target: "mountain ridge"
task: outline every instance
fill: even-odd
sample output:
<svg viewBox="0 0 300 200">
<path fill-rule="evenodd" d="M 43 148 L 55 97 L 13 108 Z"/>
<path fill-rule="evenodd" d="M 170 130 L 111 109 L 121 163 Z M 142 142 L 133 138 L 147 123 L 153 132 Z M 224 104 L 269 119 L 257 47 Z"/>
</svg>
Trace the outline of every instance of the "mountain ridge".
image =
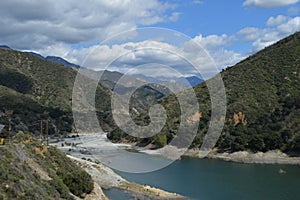
<svg viewBox="0 0 300 200">
<path fill-rule="evenodd" d="M 216 145 L 220 152 L 252 151 L 253 152 L 273 150 L 280 150 L 291 155 L 300 155 L 300 61 L 299 57 L 300 53 L 300 32 L 297 32 L 260 51 L 235 65 L 224 70 L 221 74 L 225 87 L 227 99 L 227 114 L 225 118 L 225 125 L 220 137 Z M 175 138 L 181 121 L 180 106 L 175 95 L 170 95 L 157 102 L 164 106 L 167 112 L 168 118 L 166 123 L 159 135 L 161 139 L 158 146 L 163 146 L 167 144 Z M 190 148 L 200 148 L 209 127 L 211 111 L 210 97 L 208 89 L 205 82 L 197 85 L 193 88 L 197 96 L 199 105 L 200 119 L 198 131 Z M 125 138 L 124 134 L 112 133 L 109 138 L 117 142 Z M 153 143 L 153 139 L 143 139 L 143 145 L 147 145 Z M 184 97 L 185 90 L 181 93 Z M 192 137 L 187 134 L 186 137 Z"/>
<path fill-rule="evenodd" d="M 286 152 L 291 155 L 300 153 L 300 87 L 299 81 L 300 73 L 300 33 L 298 32 L 288 37 L 283 39 L 233 66 L 228 68 L 221 73 L 225 86 L 227 98 L 227 114 L 224 128 L 216 146 L 220 151 L 231 152 L 244 150 L 255 151 L 266 151 L 276 149 Z M 54 63 L 49 62 L 28 54 L 11 50 L 0 49 L 0 88 L 2 92 L 0 96 L 1 110 L 10 109 L 15 110 L 12 119 L 13 128 L 30 130 L 38 134 L 40 127 L 26 127 L 42 119 L 49 118 L 51 123 L 50 131 L 51 135 L 57 130 L 62 133 L 75 131 L 71 109 L 71 99 L 73 85 L 77 71 Z M 104 131 L 108 132 L 108 138 L 115 142 L 127 141 L 136 142 L 142 145 L 152 144 L 154 148 L 162 147 L 168 143 L 175 137 L 181 120 L 179 104 L 174 94 L 163 96 L 152 89 L 148 90 L 156 93 L 150 99 L 143 89 L 133 95 L 136 100 L 131 100 L 130 111 L 133 120 L 140 125 L 146 125 L 150 123 L 148 112 L 149 107 L 157 102 L 165 106 L 168 118 L 166 123 L 159 135 L 144 139 L 134 138 L 123 132 L 115 123 L 112 115 L 110 98 L 112 93 L 111 89 L 99 84 L 96 95 L 96 110 L 100 125 Z M 197 96 L 199 105 L 200 119 L 198 132 L 190 148 L 199 148 L 207 131 L 210 120 L 210 96 L 204 81 L 193 88 Z M 1 116 L 0 123 L 7 124 L 8 116 Z M 148 104 L 140 103 L 144 99 L 148 99 Z M 182 91 L 183 96 L 186 91 Z"/>
</svg>

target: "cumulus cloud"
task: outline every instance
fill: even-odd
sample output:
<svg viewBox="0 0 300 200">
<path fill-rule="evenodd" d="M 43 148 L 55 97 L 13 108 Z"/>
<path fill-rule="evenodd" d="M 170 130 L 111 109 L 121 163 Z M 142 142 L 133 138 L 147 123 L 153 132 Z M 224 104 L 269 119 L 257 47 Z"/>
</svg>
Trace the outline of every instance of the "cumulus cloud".
<svg viewBox="0 0 300 200">
<path fill-rule="evenodd" d="M 298 3 L 300 1 L 298 0 L 247 0 L 242 4 L 245 6 L 254 6 L 262 8 L 281 7 L 286 6 Z"/>
<path fill-rule="evenodd" d="M 293 18 L 281 15 L 271 17 L 266 21 L 267 28 L 246 27 L 233 35 L 199 35 L 181 45 L 170 44 L 164 41 L 164 37 L 155 39 L 133 40 L 133 42 L 122 42 L 123 40 L 138 36 L 133 32 L 114 44 L 95 45 L 100 41 L 117 33 L 135 28 L 140 25 L 150 25 L 165 21 L 176 21 L 181 13 L 174 11 L 174 5 L 157 0 L 127 0 L 89 0 L 85 1 L 73 0 L 61 0 L 58 5 L 49 0 L 40 1 L 36 0 L 27 1 L 18 0 L 0 1 L 0 44 L 6 44 L 16 49 L 33 50 L 45 56 L 49 55 L 60 56 L 74 63 L 98 70 L 102 69 L 112 61 L 110 69 L 125 72 L 137 66 L 150 63 L 157 63 L 170 66 L 184 75 L 196 74 L 197 71 L 181 58 L 169 52 L 181 52 L 186 59 L 201 65 L 201 72 L 211 75 L 216 72 L 212 68 L 212 64 L 192 43 L 198 43 L 208 52 L 215 62 L 216 66 L 220 69 L 233 65 L 252 52 L 238 52 L 230 49 L 232 43 L 238 42 L 251 43 L 253 53 L 271 44 L 288 35 L 300 30 L 300 17 Z M 294 0 L 279 1 L 273 0 L 246 0 L 243 5 L 248 6 L 270 7 L 287 5 L 298 2 Z M 170 76 L 170 73 L 157 70 L 150 74 L 154 75 L 161 75 Z M 90 60 L 84 62 L 88 55 Z M 198 0 L 193 3 L 202 3 Z"/>
<path fill-rule="evenodd" d="M 300 17 L 296 17 L 290 20 L 286 23 L 279 25 L 277 29 L 278 29 L 278 31 L 284 34 L 288 34 L 298 31 L 300 31 Z"/>
<path fill-rule="evenodd" d="M 249 27 L 245 28 L 239 31 L 236 35 L 239 39 L 244 41 L 247 42 L 251 42 L 253 47 L 253 52 L 255 52 L 264 48 L 272 44 L 285 37 L 298 31 L 300 31 L 300 17 L 291 18 L 284 16 L 280 15 L 276 17 L 270 17 L 267 22 L 270 26 L 270 27 L 259 29 L 261 28 Z"/>
<path fill-rule="evenodd" d="M 195 75 L 199 75 L 199 71 L 202 76 L 208 78 L 215 74 L 216 74 L 216 67 L 219 70 L 235 64 L 247 56 L 235 51 L 226 49 L 234 39 L 234 36 L 229 36 L 225 35 L 211 35 L 205 36 L 199 35 L 178 46 L 172 45 L 165 42 L 163 38 L 156 38 L 156 40 L 145 40 L 134 42 L 127 42 L 119 44 L 106 45 L 94 45 L 86 48 L 74 49 L 71 48 L 67 45 L 60 45 L 58 44 L 39 51 L 44 55 L 48 55 L 52 52 L 57 52 L 57 55 L 62 57 L 74 63 L 96 70 L 102 70 L 107 69 L 113 71 L 119 71 L 123 73 L 134 72 L 133 69 L 143 65 L 153 64 L 152 66 L 157 66 L 157 69 L 154 67 L 152 72 L 147 74 L 150 76 L 166 76 L 164 77 L 178 76 L 179 72 L 182 76 Z M 162 65 L 168 66 L 175 70 L 173 74 L 169 71 L 163 72 L 159 66 Z M 199 50 L 199 44 L 203 48 L 203 50 Z"/>
<path fill-rule="evenodd" d="M 266 23 L 267 26 L 276 26 L 281 24 L 285 22 L 289 19 L 287 16 L 279 15 L 276 17 L 270 17 Z"/>
<path fill-rule="evenodd" d="M 228 50 L 227 47 L 231 46 L 232 41 L 235 40 L 235 36 L 228 36 L 225 34 L 222 35 L 211 35 L 204 37 L 202 35 L 196 36 L 193 40 L 199 43 L 210 55 L 214 60 L 215 63 L 219 70 L 228 67 L 226 66 L 231 66 L 235 64 L 239 61 L 246 57 L 243 53 L 236 52 L 232 50 Z"/>
<path fill-rule="evenodd" d="M 243 40 L 246 42 L 252 42 L 254 41 L 261 36 L 261 30 L 259 28 L 253 27 L 247 27 L 243 29 L 238 32 L 237 35 L 241 35 L 243 36 Z"/>
<path fill-rule="evenodd" d="M 208 58 L 193 44 L 197 43 L 211 56 L 219 70 L 235 64 L 245 58 L 250 54 L 258 51 L 276 42 L 286 36 L 300 30 L 300 17 L 291 18 L 281 15 L 268 18 L 266 24 L 269 26 L 265 28 L 247 27 L 234 34 L 229 36 L 225 34 L 221 35 L 210 35 L 206 36 L 200 35 L 196 36 L 183 44 L 176 46 L 165 42 L 163 37 L 152 40 L 145 40 L 133 42 L 127 42 L 119 44 L 95 46 L 88 48 L 66 51 L 69 52 L 66 56 L 69 60 L 74 61 L 84 60 L 84 57 L 89 54 L 90 57 L 89 62 L 83 63 L 91 68 L 102 71 L 104 67 L 111 63 L 110 70 L 117 70 L 125 73 L 138 66 L 155 63 L 170 66 L 184 75 L 198 74 L 196 70 L 175 54 L 168 52 L 179 52 L 190 61 L 201 65 L 200 71 L 208 76 L 215 74 L 213 62 L 208 62 Z M 235 51 L 234 48 L 230 50 L 232 45 L 236 42 L 248 44 L 252 45 L 252 49 L 246 52 Z M 150 75 L 155 76 L 170 76 L 175 75 L 155 69 Z"/>
<path fill-rule="evenodd" d="M 208 78 L 217 73 L 215 66 L 210 57 L 206 54 L 206 50 L 212 53 L 213 57 L 216 61 L 217 66 L 225 66 L 225 60 L 231 64 L 233 64 L 231 59 L 238 61 L 234 52 L 227 51 L 223 49 L 216 53 L 214 52 L 217 47 L 222 44 L 225 44 L 225 35 L 219 39 L 220 44 L 217 44 L 215 41 L 218 36 L 201 37 L 203 43 L 201 45 L 205 50 L 202 50 L 198 45 L 200 36 L 197 37 L 179 44 L 171 44 L 167 42 L 162 38 L 151 39 L 132 42 L 109 44 L 94 45 L 86 48 L 72 49 L 66 45 L 56 45 L 48 48 L 40 53 L 47 56 L 47 52 L 51 52 L 56 48 L 56 52 L 60 53 L 60 56 L 72 62 L 97 71 L 107 69 L 111 71 L 119 71 L 123 73 L 132 72 L 130 73 L 142 72 L 146 66 L 151 65 L 151 72 L 145 71 L 146 75 L 154 77 L 178 77 L 178 73 L 182 76 L 195 75 L 200 75 L 204 78 Z M 164 70 L 160 66 L 165 66 L 170 68 L 173 70 Z M 209 41 L 214 41 L 210 47 Z M 138 71 L 133 69 L 139 69 Z"/>
<path fill-rule="evenodd" d="M 164 36 L 144 39 L 139 39 L 139 33 L 131 35 L 134 39 L 129 42 L 125 40 L 121 42 L 99 45 L 90 45 L 86 48 L 73 49 L 70 45 L 57 43 L 39 51 L 44 55 L 51 55 L 55 52 L 60 56 L 74 63 L 97 70 L 102 70 L 110 64 L 109 70 L 114 70 L 126 73 L 134 68 L 142 65 L 153 64 L 153 66 L 160 66 L 154 64 L 160 64 L 172 67 L 183 75 L 198 74 L 196 69 L 176 55 L 177 51 L 190 61 L 197 63 L 201 65 L 201 73 L 206 74 L 208 77 L 215 74 L 214 66 L 208 59 L 194 44 L 197 43 L 209 53 L 219 70 L 235 64 L 246 57 L 250 54 L 260 50 L 272 44 L 286 36 L 300 30 L 300 17 L 291 18 L 281 15 L 278 16 L 270 17 L 266 22 L 269 26 L 265 28 L 247 27 L 232 35 L 209 35 L 205 36 L 201 35 L 196 36 L 183 44 L 178 45 L 167 43 Z M 236 42 L 252 45 L 252 49 L 246 52 L 239 52 L 230 47 Z M 159 70 L 155 70 L 147 75 L 153 76 L 177 76 L 176 73 L 166 72 Z M 151 35 L 149 31 L 145 31 Z M 170 34 L 166 34 L 170 38 Z M 89 59 L 86 61 L 87 55 Z"/>
<path fill-rule="evenodd" d="M 223 46 L 228 44 L 230 40 L 230 38 L 225 34 L 224 34 L 220 36 L 216 35 L 211 35 L 204 37 L 201 35 L 195 37 L 195 41 L 199 42 L 204 48 L 210 48 L 218 46 Z"/>
<path fill-rule="evenodd" d="M 102 45 L 91 47 L 87 49 L 81 49 L 71 54 L 80 54 L 78 55 L 86 54 L 87 58 L 82 64 L 87 67 L 96 70 L 102 70 L 106 69 L 111 70 L 117 70 L 123 73 L 136 72 L 132 69 L 139 68 L 141 70 L 140 66 L 146 66 L 150 64 L 153 66 L 153 71 L 147 75 L 150 76 L 166 76 L 164 77 L 178 76 L 178 72 L 183 76 L 198 73 L 197 69 L 192 65 L 195 64 L 201 65 L 201 70 L 204 76 L 209 74 L 211 70 L 211 63 L 206 59 L 210 58 L 206 55 L 201 54 L 202 52 L 196 49 L 189 51 L 186 48 L 186 44 L 179 46 L 174 46 L 163 41 L 147 40 L 136 42 L 129 42 L 120 44 L 108 45 Z M 161 65 L 167 66 L 175 71 L 162 71 Z M 195 48 L 191 44 L 190 47 Z M 200 58 L 204 59 L 199 61 Z"/>
<path fill-rule="evenodd" d="M 166 11 L 172 11 L 174 5 L 156 0 L 149 0 L 145 1 L 139 0 L 132 0 L 128 1 L 118 0 L 113 1 L 109 0 L 89 0 L 85 1 L 73 0 L 62 0 L 58 3 L 48 0 L 41 1 L 37 0 L 26 1 L 20 0 L 5 0 L 0 2 L 0 43 L 9 45 L 18 49 L 40 49 L 47 46 L 56 45 L 57 43 L 68 44 L 83 44 L 95 41 L 100 41 L 116 33 L 135 28 L 139 25 L 150 25 L 169 20 L 176 20 L 180 14 Z"/>
</svg>

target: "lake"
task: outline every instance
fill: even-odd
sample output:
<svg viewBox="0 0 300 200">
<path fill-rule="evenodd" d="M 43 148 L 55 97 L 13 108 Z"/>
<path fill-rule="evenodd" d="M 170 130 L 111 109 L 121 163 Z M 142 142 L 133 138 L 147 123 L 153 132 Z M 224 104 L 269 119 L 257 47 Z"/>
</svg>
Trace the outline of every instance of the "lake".
<svg viewBox="0 0 300 200">
<path fill-rule="evenodd" d="M 175 192 L 193 199 L 226 200 L 251 200 L 256 199 L 289 200 L 300 199 L 300 166 L 280 165 L 243 164 L 207 159 L 183 158 L 162 169 L 148 173 L 128 173 L 116 170 L 115 171 L 126 179 L 133 182 L 154 186 L 171 192 Z M 52 143 L 65 151 L 77 157 L 96 158 L 103 162 L 114 164 L 115 169 L 121 168 L 129 171 L 129 168 L 133 169 L 136 167 L 140 172 L 142 168 L 149 169 L 155 167 L 156 165 L 151 166 L 151 163 L 156 163 L 157 165 L 164 164 L 164 158 L 151 155 L 133 152 L 128 152 L 124 146 L 113 144 L 108 140 L 104 134 L 91 134 L 89 135 L 84 135 L 79 138 L 70 138 L 60 142 Z M 119 200 L 130 199 L 130 194 L 117 190 L 109 190 L 104 192 L 112 200 Z M 64 142 L 77 144 L 76 147 L 62 146 Z M 85 151 L 92 153 L 92 155 L 79 153 Z M 283 170 L 287 173 L 278 173 Z M 69 151 L 71 147 L 72 151 Z"/>
<path fill-rule="evenodd" d="M 299 189 L 300 183 L 300 166 L 274 165 L 248 164 L 243 164 L 220 161 L 219 160 L 184 158 L 174 163 L 163 169 L 154 172 L 138 174 L 115 171 L 119 174 L 130 181 L 142 184 L 146 184 L 164 189 L 168 191 L 179 193 L 193 199 L 226 200 L 236 200 L 270 199 L 287 200 L 300 199 L 300 193 Z M 119 191 L 114 190 L 105 192 L 113 200 L 117 200 L 126 197 Z M 282 169 L 287 173 L 278 173 Z"/>
</svg>

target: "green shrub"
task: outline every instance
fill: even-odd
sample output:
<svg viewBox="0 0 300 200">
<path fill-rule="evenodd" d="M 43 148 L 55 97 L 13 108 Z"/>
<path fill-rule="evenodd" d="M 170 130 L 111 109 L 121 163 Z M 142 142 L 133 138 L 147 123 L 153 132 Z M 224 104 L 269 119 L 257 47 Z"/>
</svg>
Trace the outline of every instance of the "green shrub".
<svg viewBox="0 0 300 200">
<path fill-rule="evenodd" d="M 60 196 L 60 198 L 63 198 L 67 200 L 73 200 L 74 198 L 70 195 L 70 191 L 69 189 L 63 182 L 60 178 L 56 176 L 57 177 L 55 177 L 50 181 L 49 182 L 52 187 L 59 192 Z M 48 193 L 52 194 L 52 191 L 48 191 Z"/>
<path fill-rule="evenodd" d="M 84 171 L 78 168 L 71 169 L 67 170 L 64 168 L 62 168 L 57 171 L 57 175 L 62 179 L 64 184 L 65 184 L 74 195 L 79 196 L 85 193 L 90 193 L 93 189 L 93 182 L 91 176 Z"/>
</svg>

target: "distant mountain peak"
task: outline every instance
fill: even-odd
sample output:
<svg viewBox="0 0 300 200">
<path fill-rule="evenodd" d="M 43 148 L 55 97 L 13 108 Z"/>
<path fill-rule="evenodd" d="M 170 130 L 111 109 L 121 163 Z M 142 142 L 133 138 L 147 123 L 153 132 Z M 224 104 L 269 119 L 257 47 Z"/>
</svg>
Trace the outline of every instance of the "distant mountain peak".
<svg viewBox="0 0 300 200">
<path fill-rule="evenodd" d="M 73 68 L 78 68 L 76 69 L 80 68 L 80 66 L 75 64 L 71 63 L 68 61 L 60 57 L 54 56 L 48 56 L 44 59 L 46 60 L 54 63 L 61 64 L 65 66 Z"/>
<path fill-rule="evenodd" d="M 43 56 L 37 53 L 33 52 L 25 52 L 27 53 L 42 59 L 45 59 Z"/>
<path fill-rule="evenodd" d="M 175 83 L 185 86 L 190 87 L 188 86 L 192 86 L 192 87 L 197 85 L 204 81 L 204 80 L 198 77 L 199 76 L 177 77 L 168 77 L 160 76 L 158 77 L 146 76 L 142 74 L 135 74 L 131 76 L 133 76 L 141 78 L 148 81 L 152 83 L 161 84 L 159 83 L 164 83 L 168 82 Z"/>
<path fill-rule="evenodd" d="M 0 45 L 0 48 L 6 49 L 10 49 L 11 51 L 11 48 L 9 46 L 5 45 Z"/>
</svg>

